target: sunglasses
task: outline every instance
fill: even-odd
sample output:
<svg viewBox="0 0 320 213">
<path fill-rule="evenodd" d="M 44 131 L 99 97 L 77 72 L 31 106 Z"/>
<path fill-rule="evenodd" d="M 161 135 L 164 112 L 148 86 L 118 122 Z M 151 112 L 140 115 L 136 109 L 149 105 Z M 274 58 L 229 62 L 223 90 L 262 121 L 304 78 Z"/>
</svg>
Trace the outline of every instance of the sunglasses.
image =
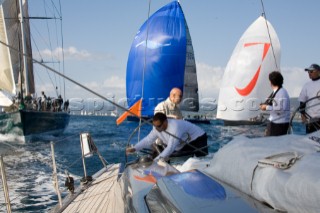
<svg viewBox="0 0 320 213">
<path fill-rule="evenodd" d="M 161 128 L 163 124 L 162 122 L 161 124 L 157 125 L 154 126 L 157 128 Z"/>
<path fill-rule="evenodd" d="M 308 70 L 308 73 L 312 73 L 316 71 L 317 70 Z"/>
<path fill-rule="evenodd" d="M 165 128 L 163 128 L 165 121 L 160 124 L 156 125 L 153 126 L 159 131 L 161 131 Z"/>
</svg>

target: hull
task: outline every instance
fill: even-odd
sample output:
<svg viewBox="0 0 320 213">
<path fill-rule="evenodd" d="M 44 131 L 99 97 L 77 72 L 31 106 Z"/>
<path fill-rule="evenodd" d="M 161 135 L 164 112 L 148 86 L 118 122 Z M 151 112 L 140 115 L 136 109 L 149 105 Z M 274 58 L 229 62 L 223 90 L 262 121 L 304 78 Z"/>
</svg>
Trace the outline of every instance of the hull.
<svg viewBox="0 0 320 213">
<path fill-rule="evenodd" d="M 12 134 L 22 136 L 26 136 L 34 134 L 40 134 L 45 133 L 55 135 L 61 134 L 67 126 L 69 122 L 70 115 L 65 112 L 45 112 L 24 110 L 20 110 L 15 112 L 2 114 L 0 116 L 0 134 Z"/>
<path fill-rule="evenodd" d="M 210 120 L 206 119 L 202 119 L 190 118 L 185 118 L 184 120 L 188 121 L 192 123 L 197 123 L 206 124 L 210 124 L 211 123 Z"/>
<path fill-rule="evenodd" d="M 243 120 L 237 121 L 227 120 L 223 120 L 224 124 L 224 126 L 233 126 L 248 125 L 261 125 L 266 121 L 249 121 Z"/>
</svg>

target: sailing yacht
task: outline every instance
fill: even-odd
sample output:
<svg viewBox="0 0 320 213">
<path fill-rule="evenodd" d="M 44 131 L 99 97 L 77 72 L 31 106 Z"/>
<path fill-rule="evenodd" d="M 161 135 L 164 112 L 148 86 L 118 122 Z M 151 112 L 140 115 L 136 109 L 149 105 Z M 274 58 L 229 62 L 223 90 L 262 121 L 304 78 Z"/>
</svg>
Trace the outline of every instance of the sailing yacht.
<svg viewBox="0 0 320 213">
<path fill-rule="evenodd" d="M 30 23 L 30 19 L 28 9 L 28 1 L 24 0 L 4 0 L 0 7 L 0 98 L 0 105 L 1 109 L 0 120 L 0 134 L 11 134 L 25 136 L 44 133 L 49 134 L 58 134 L 64 131 L 68 124 L 70 116 L 67 109 L 63 109 L 62 100 L 61 96 L 55 98 L 50 98 L 41 101 L 36 98 L 36 91 L 34 75 Z"/>
</svg>

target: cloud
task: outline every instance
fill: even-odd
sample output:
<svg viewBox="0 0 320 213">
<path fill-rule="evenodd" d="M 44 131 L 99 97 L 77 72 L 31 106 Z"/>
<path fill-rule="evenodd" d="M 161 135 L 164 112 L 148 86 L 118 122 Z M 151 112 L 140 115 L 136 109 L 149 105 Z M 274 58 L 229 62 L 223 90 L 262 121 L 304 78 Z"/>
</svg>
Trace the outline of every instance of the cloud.
<svg viewBox="0 0 320 213">
<path fill-rule="evenodd" d="M 60 47 L 58 47 L 53 50 L 45 49 L 41 51 L 37 54 L 34 57 L 41 60 L 52 60 L 52 59 L 56 60 L 61 61 L 63 56 L 65 60 L 84 60 L 88 61 L 95 60 L 109 60 L 114 58 L 111 54 L 103 53 L 92 53 L 86 50 L 79 50 L 73 46 L 63 49 Z"/>
<path fill-rule="evenodd" d="M 114 88 L 121 89 L 125 90 L 125 79 L 123 78 L 118 77 L 120 76 L 112 76 L 109 78 L 104 80 L 103 85 L 104 88 Z"/>
<path fill-rule="evenodd" d="M 93 81 L 84 83 L 84 86 L 97 93 L 105 97 L 109 98 L 113 96 L 114 96 L 118 99 L 121 98 L 125 98 L 125 79 L 114 75 L 102 80 L 102 82 L 97 81 Z M 69 89 L 68 93 L 73 95 L 71 96 L 75 97 L 84 98 L 88 98 L 97 97 L 89 92 L 85 92 L 85 89 L 81 88 L 81 87 L 77 85 Z"/>
<path fill-rule="evenodd" d="M 307 73 L 305 71 L 304 73 L 304 68 L 292 67 L 282 67 L 281 70 L 282 73 L 284 78 L 284 85 L 283 85 L 287 90 L 289 94 L 290 97 L 298 97 L 302 88 L 304 84 L 310 80 Z"/>
<path fill-rule="evenodd" d="M 207 98 L 218 98 L 219 90 L 222 80 L 224 71 L 224 67 L 214 67 L 207 64 L 201 62 L 197 62 L 196 64 L 197 68 L 197 73 L 198 83 L 199 93 L 200 99 Z"/>
</svg>

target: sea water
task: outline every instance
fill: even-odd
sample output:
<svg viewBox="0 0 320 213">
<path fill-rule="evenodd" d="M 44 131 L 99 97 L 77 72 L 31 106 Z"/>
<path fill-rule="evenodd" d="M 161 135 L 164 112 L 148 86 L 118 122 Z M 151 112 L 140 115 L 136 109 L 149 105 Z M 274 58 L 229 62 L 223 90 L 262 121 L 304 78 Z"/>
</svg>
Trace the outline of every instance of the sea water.
<svg viewBox="0 0 320 213">
<path fill-rule="evenodd" d="M 3 157 L 6 170 L 6 175 L 8 183 L 12 212 L 46 212 L 59 202 L 53 186 L 51 147 L 51 142 L 53 142 L 58 173 L 59 185 L 62 192 L 62 198 L 68 194 L 67 190 L 64 186 L 67 173 L 75 179 L 75 186 L 80 185 L 80 180 L 84 175 L 84 170 L 82 165 L 80 139 L 80 133 L 89 132 L 98 150 L 108 163 L 113 163 L 124 162 L 126 159 L 124 149 L 129 144 L 135 143 L 141 138 L 147 134 L 151 129 L 151 125 L 143 125 L 140 131 L 134 131 L 140 123 L 136 122 L 124 122 L 118 127 L 115 122 L 116 117 L 98 116 L 71 116 L 69 125 L 64 133 L 57 137 L 42 135 L 44 136 L 30 137 L 25 143 L 23 138 L 7 135 L 0 135 L 0 153 Z M 197 124 L 207 133 L 208 137 L 209 150 L 212 154 L 217 151 L 231 140 L 235 135 L 244 134 L 251 137 L 259 137 L 263 136 L 265 126 L 245 126 L 229 127 L 223 126 L 223 122 L 216 120 L 212 120 L 210 124 Z M 92 175 L 104 166 L 96 155 L 85 159 L 86 169 L 87 175 Z M 0 183 L 0 212 L 6 212 L 2 183 Z M 304 134 L 304 127 L 299 123 L 294 123 L 294 134 Z M 130 156 L 128 160 L 132 160 L 136 156 Z"/>
</svg>

